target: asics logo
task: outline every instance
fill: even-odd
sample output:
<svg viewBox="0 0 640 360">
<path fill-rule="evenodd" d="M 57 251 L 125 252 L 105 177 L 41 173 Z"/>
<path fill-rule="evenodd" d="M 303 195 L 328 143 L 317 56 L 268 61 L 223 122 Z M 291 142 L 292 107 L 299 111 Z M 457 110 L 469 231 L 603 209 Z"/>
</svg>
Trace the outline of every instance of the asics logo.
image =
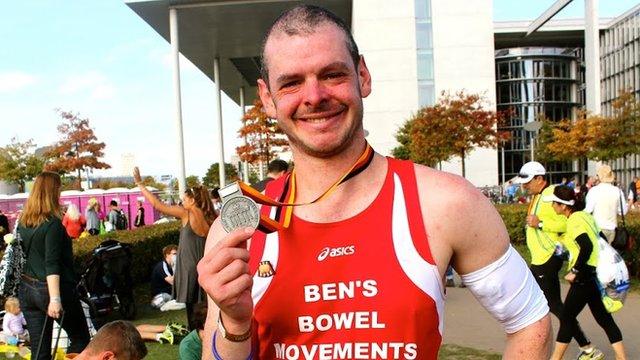
<svg viewBox="0 0 640 360">
<path fill-rule="evenodd" d="M 355 248 L 354 244 L 349 246 L 333 248 L 327 247 L 323 248 L 317 257 L 318 261 L 322 261 L 329 257 L 337 257 L 342 256 L 351 255 L 355 253 Z"/>
</svg>

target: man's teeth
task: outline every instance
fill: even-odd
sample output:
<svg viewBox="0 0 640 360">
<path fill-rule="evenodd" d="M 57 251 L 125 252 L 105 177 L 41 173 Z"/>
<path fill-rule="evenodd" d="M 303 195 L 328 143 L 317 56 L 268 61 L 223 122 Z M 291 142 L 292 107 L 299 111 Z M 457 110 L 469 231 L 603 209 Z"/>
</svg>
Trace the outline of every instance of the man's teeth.
<svg viewBox="0 0 640 360">
<path fill-rule="evenodd" d="M 328 120 L 328 118 L 324 117 L 322 118 L 320 118 L 306 119 L 307 122 L 316 123 L 320 123 Z"/>
</svg>

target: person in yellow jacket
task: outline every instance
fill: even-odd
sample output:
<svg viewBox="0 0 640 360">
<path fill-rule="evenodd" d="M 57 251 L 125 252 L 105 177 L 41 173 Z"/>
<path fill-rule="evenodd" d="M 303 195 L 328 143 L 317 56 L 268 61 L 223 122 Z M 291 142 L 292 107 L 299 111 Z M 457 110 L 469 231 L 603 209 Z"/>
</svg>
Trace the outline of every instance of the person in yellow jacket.
<svg viewBox="0 0 640 360">
<path fill-rule="evenodd" d="M 573 335 L 578 329 L 577 316 L 588 303 L 591 312 L 599 325 L 603 328 L 613 348 L 617 360 L 626 359 L 621 332 L 619 328 L 603 303 L 596 272 L 599 248 L 598 239 L 599 230 L 593 217 L 582 210 L 585 205 L 578 202 L 574 190 L 566 186 L 556 186 L 552 194 L 543 197 L 544 203 L 551 204 L 556 213 L 567 218 L 566 231 L 562 240 L 569 253 L 568 272 L 564 277 L 571 285 L 565 300 L 555 347 L 551 360 L 561 360 Z M 578 356 L 578 360 L 597 359 L 603 359 L 604 355 L 598 349 L 586 349 Z"/>
<path fill-rule="evenodd" d="M 564 262 L 563 248 L 560 244 L 560 235 L 566 231 L 566 224 L 567 220 L 565 216 L 557 214 L 550 203 L 542 201 L 542 197 L 552 195 L 555 187 L 554 185 L 550 185 L 546 178 L 546 171 L 543 165 L 538 162 L 532 161 L 524 164 L 520 170 L 516 182 L 522 184 L 523 188 L 532 198 L 528 208 L 526 220 L 526 243 L 531 255 L 531 263 L 530 268 L 538 284 L 546 297 L 550 310 L 557 318 L 561 320 L 563 309 L 558 274 Z M 573 336 L 582 350 L 589 350 L 593 348 L 579 326 L 576 326 Z"/>
</svg>

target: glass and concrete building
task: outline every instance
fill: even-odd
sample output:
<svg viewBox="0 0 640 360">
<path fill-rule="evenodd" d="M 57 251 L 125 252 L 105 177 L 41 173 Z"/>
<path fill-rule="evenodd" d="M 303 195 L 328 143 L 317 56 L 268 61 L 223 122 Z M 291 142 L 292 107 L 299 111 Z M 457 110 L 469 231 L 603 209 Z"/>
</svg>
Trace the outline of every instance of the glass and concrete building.
<svg viewBox="0 0 640 360">
<path fill-rule="evenodd" d="M 495 50 L 497 109 L 511 114 L 502 130 L 510 131 L 511 138 L 504 146 L 504 156 L 499 156 L 499 165 L 500 179 L 510 179 L 515 177 L 523 164 L 534 159 L 532 142 L 535 138 L 535 133 L 524 129 L 524 125 L 544 118 L 553 121 L 574 118 L 577 107 L 581 104 L 579 96 L 580 83 L 580 50 L 575 48 L 526 47 Z M 573 164 L 568 163 L 547 164 L 547 170 L 554 182 L 573 174 Z M 502 163 L 504 157 L 504 167 Z"/>
<path fill-rule="evenodd" d="M 332 0 L 317 1 L 259 0 L 202 1 L 184 0 L 157 0 L 153 1 L 131 1 L 126 4 L 172 45 L 176 59 L 178 50 L 213 81 L 212 89 L 215 95 L 222 91 L 240 105 L 252 103 L 256 92 L 256 81 L 259 75 L 260 43 L 264 32 L 280 12 L 299 3 L 320 5 L 332 11 L 350 24 L 355 39 L 372 75 L 373 93 L 364 100 L 364 127 L 369 133 L 368 140 L 377 151 L 387 156 L 397 144 L 394 134 L 407 119 L 422 106 L 432 105 L 443 91 L 454 93 L 461 90 L 482 94 L 488 98 L 491 108 L 495 106 L 495 88 L 492 5 L 490 0 Z M 478 149 L 469 154 L 466 160 L 467 178 L 477 186 L 493 185 L 498 183 L 497 149 Z M 177 122 L 181 124 L 179 66 L 174 64 L 174 90 L 178 109 Z M 442 169 L 460 174 L 461 166 L 458 158 L 442 165 Z M 219 114 L 219 127 L 223 126 L 222 114 Z"/>
<path fill-rule="evenodd" d="M 601 93 L 601 110 L 603 115 L 610 116 L 613 112 L 612 104 L 621 91 L 629 91 L 635 94 L 636 99 L 640 99 L 640 4 L 611 21 L 606 29 L 600 32 Z M 640 154 L 636 154 L 623 159 L 616 160 L 611 164 L 620 182 L 627 185 L 634 176 L 640 176 Z"/>
<path fill-rule="evenodd" d="M 518 170 L 517 162 L 530 160 L 531 141 L 529 135 L 521 127 L 526 123 L 536 120 L 536 114 L 543 114 L 550 119 L 575 118 L 575 109 L 585 109 L 587 89 L 585 83 L 586 62 L 584 61 L 585 23 L 583 19 L 567 19 L 563 20 L 551 20 L 535 33 L 525 37 L 530 21 L 496 22 L 494 26 L 496 55 L 496 84 L 498 109 L 504 109 L 523 94 L 512 95 L 516 89 L 510 88 L 507 95 L 506 83 L 515 84 L 516 80 L 512 79 L 512 72 L 506 69 L 506 62 L 512 67 L 514 61 L 536 58 L 554 63 L 565 62 L 569 64 L 569 74 L 553 73 L 555 65 L 549 64 L 547 70 L 538 68 L 538 74 L 533 74 L 538 84 L 544 88 L 538 90 L 538 99 L 532 103 L 530 97 L 526 98 L 526 104 L 539 107 L 521 117 L 519 108 L 515 107 L 517 120 L 510 123 L 509 128 L 513 135 L 513 140 L 504 147 L 505 157 L 505 171 L 507 179 Z M 600 58 L 600 113 L 606 116 L 612 115 L 612 103 L 623 90 L 632 91 L 638 99 L 640 95 L 640 4 L 616 18 L 599 18 Z M 627 184 L 631 177 L 640 174 L 640 156 L 634 155 L 624 159 L 619 159 L 611 164 L 621 185 Z M 547 164 L 554 176 L 553 180 L 557 181 L 560 177 L 577 175 L 579 167 L 585 169 L 576 162 L 572 165 L 567 163 Z M 587 172 L 591 175 L 595 174 L 597 163 L 589 161 Z M 530 51 L 535 48 L 540 54 L 514 55 L 524 50 Z M 548 96 L 552 96 L 552 103 L 547 102 Z M 534 73 L 536 66 L 532 64 L 531 68 Z M 568 87 L 560 84 L 573 84 Z M 550 81 L 550 86 L 543 86 Z M 502 72 L 507 74 L 506 80 Z"/>
<path fill-rule="evenodd" d="M 368 133 L 368 141 L 382 154 L 388 155 L 397 144 L 394 136 L 399 127 L 421 107 L 435 103 L 443 91 L 483 94 L 489 101 L 489 108 L 514 108 L 514 114 L 508 126 L 514 137 L 504 148 L 505 162 L 500 161 L 503 149 L 476 149 L 466 157 L 467 177 L 475 186 L 496 185 L 500 180 L 514 176 L 521 164 L 530 159 L 531 138 L 521 127 L 541 114 L 555 120 L 571 116 L 586 103 L 584 81 L 586 69 L 583 59 L 585 32 L 584 20 L 552 20 L 529 36 L 524 36 L 531 21 L 493 22 L 491 0 L 300 0 L 144 0 L 126 2 L 129 7 L 172 45 L 174 69 L 174 92 L 176 96 L 176 122 L 181 130 L 180 82 L 178 56 L 179 51 L 213 81 L 212 90 L 218 102 L 222 91 L 241 106 L 252 103 L 256 93 L 256 81 L 259 76 L 260 42 L 265 31 L 279 13 L 299 3 L 317 4 L 331 10 L 348 23 L 372 75 L 372 94 L 365 99 L 364 126 Z M 601 19 L 599 23 L 602 60 L 602 112 L 607 115 L 612 100 L 621 88 L 632 87 L 637 94 L 640 89 L 639 5 L 616 19 Z M 557 164 L 548 166 L 556 176 L 576 174 L 578 164 Z M 443 170 L 461 174 L 460 159 L 454 158 L 441 166 Z M 225 122 L 238 119 L 223 119 L 220 111 L 217 120 L 220 130 Z M 629 164 L 638 173 L 639 160 L 634 157 Z M 225 157 L 221 146 L 220 156 Z"/>
</svg>

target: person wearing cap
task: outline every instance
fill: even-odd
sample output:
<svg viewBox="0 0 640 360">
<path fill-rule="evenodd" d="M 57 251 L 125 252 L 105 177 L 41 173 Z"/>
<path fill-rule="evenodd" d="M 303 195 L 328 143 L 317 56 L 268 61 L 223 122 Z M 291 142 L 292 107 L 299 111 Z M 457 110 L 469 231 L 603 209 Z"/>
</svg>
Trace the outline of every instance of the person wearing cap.
<svg viewBox="0 0 640 360">
<path fill-rule="evenodd" d="M 600 183 L 590 189 L 586 196 L 586 206 L 585 211 L 593 215 L 598 226 L 601 230 L 610 244 L 614 240 L 617 223 L 617 216 L 622 215 L 627 213 L 628 208 L 623 191 L 614 185 L 614 176 L 610 166 L 606 165 L 602 165 L 597 171 L 597 176 Z"/>
<path fill-rule="evenodd" d="M 551 194 L 543 196 L 543 200 L 546 204 L 550 204 L 556 213 L 567 218 L 566 231 L 562 239 L 563 243 L 569 252 L 568 271 L 564 277 L 571 285 L 564 303 L 564 310 L 560 319 L 560 325 L 552 360 L 558 360 L 562 359 L 573 334 L 579 330 L 577 317 L 587 303 L 593 316 L 606 333 L 615 353 L 616 359 L 626 359 L 621 332 L 610 313 L 606 309 L 601 297 L 596 271 L 599 250 L 598 239 L 599 229 L 593 217 L 585 211 L 581 211 L 582 205 L 577 201 L 574 190 L 566 186 L 557 186 Z M 583 349 L 578 359 L 603 359 L 604 355 L 598 350 L 592 347 L 588 349 Z"/>
<path fill-rule="evenodd" d="M 559 320 L 562 316 L 563 306 L 561 298 L 558 274 L 563 264 L 564 259 L 560 239 L 560 235 L 566 231 L 566 217 L 557 214 L 550 203 L 546 203 L 541 200 L 543 196 L 553 195 L 555 185 L 550 185 L 546 178 L 546 169 L 538 162 L 532 161 L 524 164 L 520 170 L 516 182 L 522 184 L 523 189 L 529 194 L 533 196 L 529 205 L 526 220 L 526 243 L 531 255 L 531 264 L 530 269 L 547 300 L 550 310 Z M 580 348 L 588 348 L 591 344 L 579 327 L 577 327 L 574 336 Z"/>
</svg>

